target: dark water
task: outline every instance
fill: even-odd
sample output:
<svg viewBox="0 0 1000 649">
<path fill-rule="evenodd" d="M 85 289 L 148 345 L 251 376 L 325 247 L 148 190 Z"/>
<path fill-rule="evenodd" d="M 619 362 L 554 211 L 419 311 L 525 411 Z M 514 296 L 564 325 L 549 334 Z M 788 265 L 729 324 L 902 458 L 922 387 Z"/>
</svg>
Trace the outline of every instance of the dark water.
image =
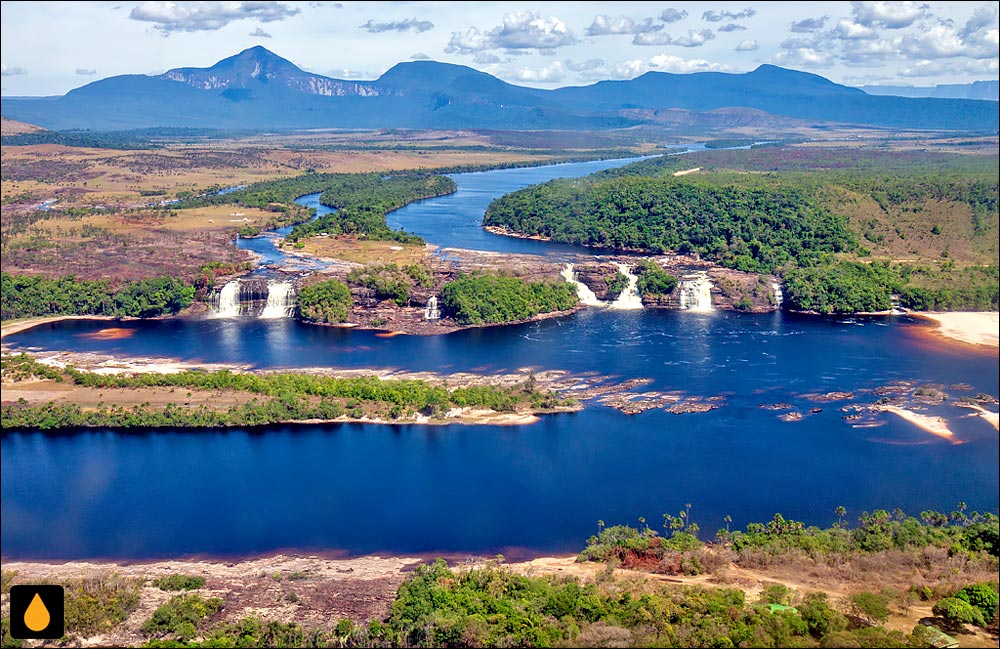
<svg viewBox="0 0 1000 649">
<path fill-rule="evenodd" d="M 635 524 L 641 515 L 654 525 L 692 503 L 692 517 L 710 537 L 730 514 L 736 527 L 780 513 L 816 525 L 835 522 L 834 508 L 843 504 L 852 516 L 875 508 L 949 511 L 962 499 L 971 510 L 998 511 L 998 434 L 989 424 L 950 404 L 927 411 L 947 418 L 959 444 L 929 434 L 890 414 L 879 415 L 871 428 L 854 428 L 839 407 L 876 401 L 870 390 L 894 380 L 941 384 L 954 396 L 998 392 L 998 358 L 926 341 L 922 326 L 905 317 L 825 318 L 785 315 L 588 310 L 569 317 L 510 327 L 463 331 L 446 336 L 381 338 L 376 333 L 309 326 L 290 320 L 227 319 L 115 323 L 135 333 L 112 341 L 91 338 L 106 322 L 68 321 L 35 328 L 4 340 L 21 349 L 71 350 L 253 365 L 258 368 L 385 367 L 411 370 L 507 372 L 529 367 L 654 380 L 648 388 L 723 399 L 712 413 L 677 415 L 657 410 L 629 416 L 595 403 L 580 413 L 549 416 L 530 426 L 309 425 L 248 431 L 5 433 L 2 438 L 0 550 L 4 559 L 113 557 L 137 559 L 192 554 L 232 555 L 289 549 L 317 551 L 536 554 L 577 551 L 598 521 Z M 497 195 L 552 176 L 590 173 L 602 163 L 458 175 L 459 193 L 402 209 L 393 222 L 439 245 L 521 252 L 561 250 L 544 244 L 489 235 L 468 219 Z M 800 422 L 783 422 L 759 404 L 786 402 L 806 416 Z M 817 404 L 805 395 L 837 390 L 855 392 L 853 400 Z"/>
<path fill-rule="evenodd" d="M 410 369 L 500 371 L 530 366 L 655 379 L 650 388 L 726 398 L 718 411 L 680 416 L 656 410 L 631 417 L 597 404 L 580 413 L 543 417 L 539 424 L 511 427 L 324 425 L 246 431 L 38 434 L 5 434 L 2 440 L 2 549 L 4 558 L 149 557 L 192 553 L 241 554 L 281 549 L 413 552 L 511 552 L 511 546 L 533 553 L 575 551 L 595 528 L 596 521 L 635 523 L 639 515 L 654 522 L 692 502 L 692 519 L 711 535 L 729 513 L 737 525 L 781 514 L 816 524 L 831 524 L 838 504 L 854 513 L 879 508 L 950 510 L 962 499 L 973 509 L 997 511 L 997 431 L 952 405 L 930 410 L 948 418 L 961 445 L 937 438 L 887 413 L 877 428 L 855 428 L 843 419 L 842 402 L 816 404 L 801 395 L 836 390 L 857 391 L 855 402 L 870 403 L 877 397 L 865 391 L 896 379 L 946 384 L 968 382 L 975 392 L 998 393 L 997 358 L 928 344 L 918 334 L 922 326 L 892 318 L 844 320 L 771 315 L 591 311 L 560 319 L 509 328 L 466 331 L 447 336 L 380 338 L 371 333 L 304 326 L 290 320 L 249 319 L 123 323 L 137 333 L 129 338 L 101 342 L 85 336 L 108 323 L 77 321 L 39 327 L 12 338 L 17 345 L 254 364 L 258 367 L 378 366 Z M 819 405 L 824 411 L 787 424 L 757 405 L 785 401 L 804 413 Z"/>
</svg>

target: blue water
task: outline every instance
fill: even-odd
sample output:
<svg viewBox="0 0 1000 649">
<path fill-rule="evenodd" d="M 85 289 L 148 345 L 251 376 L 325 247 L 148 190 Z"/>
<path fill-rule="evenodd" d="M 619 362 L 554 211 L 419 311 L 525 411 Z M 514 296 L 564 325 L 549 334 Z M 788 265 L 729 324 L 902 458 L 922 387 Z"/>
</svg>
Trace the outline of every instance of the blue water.
<svg viewBox="0 0 1000 649">
<path fill-rule="evenodd" d="M 555 255 L 568 253 L 578 255 L 587 249 L 566 245 L 495 235 L 483 229 L 481 225 L 483 214 L 494 199 L 513 191 L 557 178 L 568 178 L 582 176 L 623 165 L 642 158 L 631 158 L 563 164 L 519 169 L 505 169 L 452 175 L 458 186 L 457 193 L 416 202 L 387 215 L 387 222 L 390 227 L 417 234 L 428 242 L 443 248 L 457 248 L 497 252 L 542 255 Z"/>
<path fill-rule="evenodd" d="M 192 554 L 235 555 L 281 550 L 526 555 L 578 551 L 602 518 L 607 524 L 658 521 L 692 503 L 692 516 L 709 538 L 729 514 L 737 527 L 780 513 L 811 524 L 830 525 L 840 504 L 853 516 L 875 508 L 949 511 L 962 499 L 973 510 L 998 512 L 998 437 L 995 428 L 950 404 L 927 410 L 948 420 L 959 444 L 935 437 L 888 413 L 876 416 L 873 428 L 855 428 L 839 407 L 876 401 L 870 390 L 895 380 L 942 384 L 953 397 L 998 391 L 998 357 L 927 341 L 926 326 L 905 317 L 827 318 L 790 315 L 587 310 L 571 316 L 513 327 L 467 330 L 444 336 L 383 338 L 371 332 L 309 326 L 292 320 L 214 319 L 115 323 L 135 333 L 112 341 L 90 337 L 107 322 L 69 321 L 34 328 L 4 340 L 23 349 L 92 351 L 123 356 L 162 356 L 191 361 L 238 363 L 260 368 L 375 367 L 441 371 L 511 372 L 525 367 L 654 380 L 645 390 L 680 391 L 684 396 L 722 397 L 718 411 L 678 416 L 658 409 L 631 416 L 593 402 L 581 413 L 547 416 L 528 426 L 302 425 L 255 430 L 35 433 L 5 433 L 2 438 L 0 552 L 4 559 L 147 558 Z M 401 225 L 437 244 L 488 249 L 551 250 L 546 244 L 489 236 L 472 227 L 451 244 L 447 234 L 488 198 L 489 177 L 497 195 L 556 170 L 538 168 L 457 175 L 459 194 L 422 202 L 437 208 Z M 806 416 L 800 422 L 783 422 L 759 404 L 786 402 Z M 839 390 L 855 392 L 852 400 L 817 404 L 805 395 Z"/>
</svg>

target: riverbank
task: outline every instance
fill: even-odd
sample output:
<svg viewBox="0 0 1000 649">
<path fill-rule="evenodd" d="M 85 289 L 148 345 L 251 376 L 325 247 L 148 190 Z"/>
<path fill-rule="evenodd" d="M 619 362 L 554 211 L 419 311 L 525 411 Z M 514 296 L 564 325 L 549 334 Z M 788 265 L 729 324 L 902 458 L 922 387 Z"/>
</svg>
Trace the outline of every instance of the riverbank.
<svg viewBox="0 0 1000 649">
<path fill-rule="evenodd" d="M 937 323 L 938 327 L 932 331 L 936 336 L 984 349 L 1000 349 L 1000 312 L 913 312 L 913 316 Z"/>
</svg>

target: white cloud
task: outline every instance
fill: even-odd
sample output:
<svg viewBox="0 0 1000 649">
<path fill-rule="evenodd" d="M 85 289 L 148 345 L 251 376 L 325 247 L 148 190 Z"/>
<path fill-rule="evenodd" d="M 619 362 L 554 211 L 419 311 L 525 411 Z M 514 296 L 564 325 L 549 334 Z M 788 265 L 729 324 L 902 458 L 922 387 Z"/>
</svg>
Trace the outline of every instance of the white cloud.
<svg viewBox="0 0 1000 649">
<path fill-rule="evenodd" d="M 272 38 L 271 34 L 265 32 L 262 28 L 258 27 L 255 31 L 248 35 L 252 37 L 263 38 Z"/>
<path fill-rule="evenodd" d="M 394 21 L 379 23 L 370 18 L 365 24 L 360 25 L 359 28 L 365 29 L 370 33 L 380 33 L 390 31 L 402 32 L 411 31 L 421 33 L 433 29 L 434 25 L 431 21 L 419 20 L 415 18 L 411 18 L 398 21 Z"/>
<path fill-rule="evenodd" d="M 706 42 L 715 38 L 714 33 L 709 29 L 705 29 L 699 31 L 689 30 L 688 36 L 676 39 L 670 44 L 684 47 L 698 47 L 702 45 Z"/>
<path fill-rule="evenodd" d="M 410 55 L 410 60 L 429 60 L 432 58 L 426 54 L 422 52 L 416 52 Z"/>
<path fill-rule="evenodd" d="M 254 19 L 263 22 L 280 21 L 300 13 L 300 9 L 291 7 L 281 2 L 249 1 L 244 2 L 176 2 L 148 1 L 140 3 L 132 9 L 129 19 L 154 23 L 154 27 L 166 35 L 172 32 L 216 31 L 232 22 L 245 19 Z"/>
<path fill-rule="evenodd" d="M 719 32 L 745 31 L 747 28 L 734 23 L 730 23 L 717 28 Z"/>
<path fill-rule="evenodd" d="M 498 64 L 506 61 L 495 54 L 484 52 L 480 52 L 475 55 L 473 59 L 475 63 L 483 65 Z"/>
<path fill-rule="evenodd" d="M 911 1 L 852 1 L 852 12 L 857 23 L 867 26 L 879 26 L 891 29 L 898 29 L 909 27 L 918 19 L 930 16 L 928 5 Z"/>
<path fill-rule="evenodd" d="M 75 74 L 83 76 L 93 76 L 97 74 L 97 71 L 93 69 L 78 68 L 75 70 Z"/>
<path fill-rule="evenodd" d="M 735 51 L 747 52 L 752 51 L 759 49 L 759 46 L 756 40 L 743 40 L 735 49 Z"/>
<path fill-rule="evenodd" d="M 834 56 L 829 53 L 820 51 L 811 47 L 798 47 L 791 48 L 779 53 L 773 58 L 773 62 L 779 65 L 796 67 L 817 68 L 826 68 L 831 67 L 834 63 Z"/>
<path fill-rule="evenodd" d="M 581 62 L 575 62 L 571 60 L 564 61 L 566 68 L 575 72 L 582 72 L 601 69 L 607 64 L 603 59 L 592 58 Z"/>
<path fill-rule="evenodd" d="M 715 38 L 714 33 L 709 29 L 699 31 L 689 30 L 687 36 L 683 36 L 675 39 L 665 32 L 657 32 L 637 34 L 633 39 L 632 43 L 636 45 L 649 46 L 659 46 L 670 45 L 684 47 L 698 47 Z"/>
<path fill-rule="evenodd" d="M 829 16 L 823 16 L 818 18 L 808 18 L 798 21 L 793 22 L 791 25 L 790 30 L 795 33 L 809 33 L 819 31 L 823 29 L 827 20 L 829 19 Z"/>
<path fill-rule="evenodd" d="M 488 49 L 529 50 L 552 49 L 576 43 L 576 39 L 563 20 L 556 17 L 544 17 L 533 11 L 519 11 L 506 14 L 502 19 L 502 23 L 486 32 L 482 32 L 473 26 L 464 33 L 454 32 L 444 52 L 466 54 Z"/>
<path fill-rule="evenodd" d="M 713 11 L 705 11 L 702 15 L 702 19 L 708 22 L 720 22 L 727 19 L 737 21 L 753 17 L 757 12 L 752 8 L 748 8 L 737 12 L 723 11 L 719 12 Z"/>
<path fill-rule="evenodd" d="M 866 66 L 870 67 L 881 66 L 890 61 L 899 59 L 900 38 L 886 40 L 880 39 L 846 41 L 840 57 L 848 66 Z"/>
<path fill-rule="evenodd" d="M 924 31 L 917 35 L 909 35 L 902 38 L 900 50 L 910 59 L 919 60 L 958 57 L 969 57 L 975 59 L 996 59 L 1000 53 L 1000 31 L 995 27 L 972 31 L 964 29 L 960 32 L 951 26 L 939 24 Z"/>
<path fill-rule="evenodd" d="M 831 33 L 835 38 L 842 40 L 869 39 L 878 37 L 875 29 L 862 24 L 856 23 L 849 19 L 840 19 Z"/>
<path fill-rule="evenodd" d="M 545 83 L 556 83 L 565 79 L 566 73 L 566 69 L 560 61 L 555 61 L 549 65 L 539 69 L 523 67 L 508 76 L 515 80 L 524 82 Z"/>
<path fill-rule="evenodd" d="M 669 8 L 664 10 L 659 14 L 658 19 L 666 23 L 672 23 L 680 21 L 688 16 L 688 12 L 685 10 L 678 10 L 673 8 Z"/>
<path fill-rule="evenodd" d="M 686 59 L 677 56 L 665 54 L 660 54 L 652 57 L 649 61 L 649 67 L 655 70 L 676 73 L 682 73 L 730 71 L 731 67 L 701 59 Z"/>
<path fill-rule="evenodd" d="M 594 36 L 601 35 L 624 34 L 635 34 L 651 32 L 655 32 L 663 29 L 663 25 L 656 25 L 651 18 L 647 18 L 638 23 L 630 18 L 622 16 L 612 20 L 609 15 L 601 14 L 595 17 L 590 27 L 585 30 L 588 35 Z"/>
<path fill-rule="evenodd" d="M 19 66 L 10 66 L 6 63 L 0 63 L 0 76 L 11 76 L 24 75 L 28 74 L 28 70 Z"/>
</svg>

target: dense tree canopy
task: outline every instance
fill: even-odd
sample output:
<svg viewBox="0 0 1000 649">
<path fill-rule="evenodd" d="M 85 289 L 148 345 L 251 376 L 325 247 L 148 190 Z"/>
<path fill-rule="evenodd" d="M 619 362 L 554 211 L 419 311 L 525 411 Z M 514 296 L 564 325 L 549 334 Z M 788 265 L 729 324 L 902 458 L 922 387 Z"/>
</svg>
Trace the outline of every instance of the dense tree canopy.
<svg viewBox="0 0 1000 649">
<path fill-rule="evenodd" d="M 472 275 L 464 275 L 444 285 L 441 292 L 443 313 L 461 324 L 493 324 L 521 320 L 543 313 L 566 310 L 576 306 L 578 297 L 574 286 L 566 282 L 554 283 L 526 282 L 521 279 L 498 274 L 477 273 Z"/>
<path fill-rule="evenodd" d="M 349 289 L 344 283 L 337 280 L 327 280 L 305 286 L 299 291 L 298 302 L 299 316 L 308 321 L 323 323 L 341 323 L 347 320 L 352 304 L 352 297 Z"/>
<path fill-rule="evenodd" d="M 79 280 L 72 276 L 55 279 L 2 273 L 2 320 L 36 316 L 59 315 L 98 315 L 145 318 L 176 313 L 193 302 L 195 287 L 172 277 L 152 278 L 130 283 L 116 289 L 106 280 Z"/>
</svg>

